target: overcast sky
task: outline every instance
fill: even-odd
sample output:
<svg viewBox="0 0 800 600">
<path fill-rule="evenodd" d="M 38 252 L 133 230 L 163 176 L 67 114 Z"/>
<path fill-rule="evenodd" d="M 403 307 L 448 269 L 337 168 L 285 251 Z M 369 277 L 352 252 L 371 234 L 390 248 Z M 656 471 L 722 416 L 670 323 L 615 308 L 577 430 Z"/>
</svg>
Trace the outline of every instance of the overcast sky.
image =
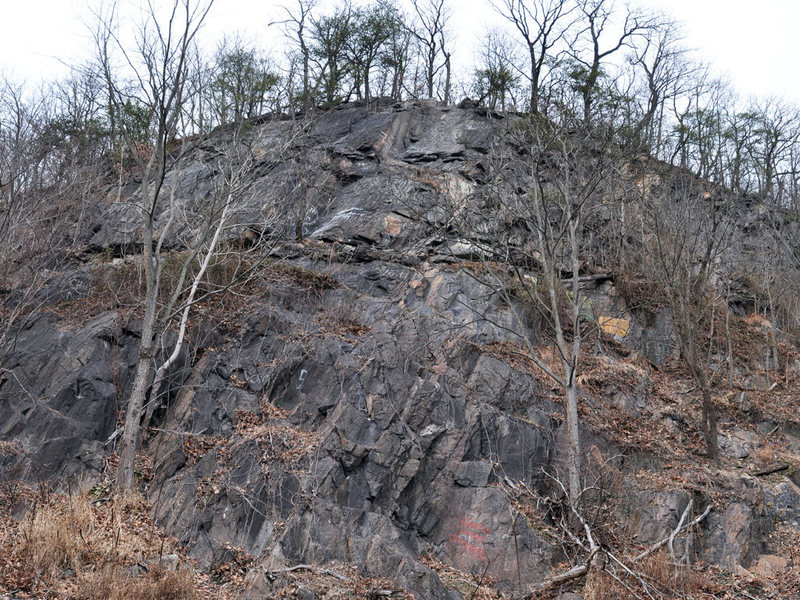
<svg viewBox="0 0 800 600">
<path fill-rule="evenodd" d="M 800 0 L 639 0 L 639 4 L 660 9 L 684 24 L 687 45 L 697 50 L 697 55 L 712 65 L 719 74 L 727 75 L 743 95 L 778 96 L 800 105 L 800 36 L 797 31 L 800 24 Z M 88 56 L 91 43 L 86 23 L 91 21 L 90 0 L 3 0 L 4 8 L 0 28 L 0 72 L 31 83 L 63 74 L 67 69 L 62 65 Z M 276 2 L 265 0 L 216 0 L 203 37 L 209 45 L 225 33 L 239 30 L 251 36 L 268 36 L 266 24 L 277 16 Z M 488 0 L 451 0 L 454 14 L 453 25 L 457 35 L 457 49 L 462 57 L 470 52 L 489 24 L 499 22 Z M 123 4 L 138 5 L 140 0 L 123 0 Z"/>
</svg>

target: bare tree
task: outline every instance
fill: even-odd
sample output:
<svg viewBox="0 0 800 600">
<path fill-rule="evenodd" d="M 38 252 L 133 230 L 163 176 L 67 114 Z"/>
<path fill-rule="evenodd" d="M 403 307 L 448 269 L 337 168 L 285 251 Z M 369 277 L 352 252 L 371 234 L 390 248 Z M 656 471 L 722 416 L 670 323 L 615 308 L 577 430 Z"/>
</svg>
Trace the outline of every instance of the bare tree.
<svg viewBox="0 0 800 600">
<path fill-rule="evenodd" d="M 790 154 L 790 149 L 797 146 L 800 141 L 800 114 L 797 109 L 775 99 L 770 98 L 758 104 L 754 112 L 757 116 L 750 150 L 756 171 L 759 192 L 765 201 L 777 204 L 782 204 L 786 184 L 785 173 L 786 161 Z"/>
<path fill-rule="evenodd" d="M 730 103 L 730 91 L 725 82 L 713 76 L 707 67 L 697 67 L 694 71 L 695 78 L 687 80 L 683 94 L 673 98 L 672 102 L 675 121 L 671 161 L 684 169 L 691 169 L 701 177 L 723 184 L 722 155 L 725 110 Z"/>
<path fill-rule="evenodd" d="M 311 62 L 311 50 L 308 43 L 308 29 L 312 19 L 311 14 L 317 4 L 317 0 L 297 0 L 297 7 L 294 11 L 285 5 L 281 7 L 287 15 L 286 19 L 270 23 L 270 26 L 279 25 L 283 27 L 286 38 L 294 42 L 299 50 L 299 58 L 301 65 L 302 99 L 302 109 L 305 114 L 312 107 Z M 290 97 L 289 102 L 293 113 L 294 98 Z"/>
<path fill-rule="evenodd" d="M 493 110 L 499 107 L 503 111 L 510 105 L 515 104 L 515 92 L 519 78 L 513 66 L 516 62 L 513 48 L 500 33 L 494 32 L 487 35 L 484 43 L 480 62 L 474 73 L 473 90 L 477 97 L 479 103 L 484 104 Z"/>
<path fill-rule="evenodd" d="M 388 93 L 393 100 L 401 100 L 406 87 L 407 70 L 412 59 L 412 35 L 408 27 L 402 24 L 403 15 L 399 13 L 397 25 L 393 30 L 392 34 L 386 45 L 382 60 L 383 76 L 384 80 L 391 83 Z"/>
<path fill-rule="evenodd" d="M 565 49 L 559 47 L 573 23 L 575 8 L 566 0 L 492 0 L 493 5 L 517 30 L 522 37 L 529 59 L 528 71 L 523 73 L 530 83 L 530 113 L 537 114 L 540 109 L 540 89 L 549 64 L 555 61 Z"/>
<path fill-rule="evenodd" d="M 445 89 L 443 95 L 444 103 L 449 103 L 451 71 L 450 53 L 447 49 L 448 25 L 450 17 L 450 12 L 446 4 L 446 0 L 412 0 L 412 5 L 417 18 L 410 30 L 419 44 L 424 64 L 424 75 L 427 94 L 430 99 L 435 97 L 436 78 L 441 71 L 445 69 Z"/>
<path fill-rule="evenodd" d="M 39 148 L 37 131 L 44 116 L 44 108 L 39 101 L 29 102 L 25 99 L 22 88 L 4 79 L 0 84 L 0 365 L 11 344 L 13 328 L 34 303 L 38 285 L 42 278 L 37 249 L 45 248 L 49 245 L 39 222 L 43 216 L 40 210 L 46 206 L 48 195 L 42 193 L 39 183 L 43 157 Z M 15 305 L 7 306 L 5 300 L 14 290 L 19 290 Z"/>
<path fill-rule="evenodd" d="M 635 48 L 630 59 L 632 64 L 641 71 L 644 81 L 644 105 L 640 122 L 638 127 L 642 134 L 648 150 L 658 156 L 662 147 L 664 131 L 664 108 L 667 102 L 684 91 L 682 82 L 686 81 L 691 70 L 686 59 L 686 50 L 680 46 L 681 36 L 678 26 L 673 22 L 662 18 L 659 25 L 645 31 L 642 37 L 642 43 Z"/>
<path fill-rule="evenodd" d="M 378 66 L 385 52 L 388 43 L 394 36 L 396 31 L 403 26 L 398 12 L 392 5 L 377 3 L 354 11 L 352 15 L 352 35 L 348 36 L 348 56 L 354 70 L 354 86 L 358 98 L 370 101 L 372 97 L 372 79 L 373 69 Z"/>
<path fill-rule="evenodd" d="M 58 269 L 65 259 L 66 251 L 80 236 L 84 222 L 84 209 L 88 199 L 105 184 L 105 175 L 108 163 L 104 156 L 108 148 L 107 130 L 104 125 L 96 80 L 77 70 L 65 79 L 45 86 L 40 90 L 28 91 L 8 80 L 0 79 L 0 362 L 13 345 L 14 334 L 19 324 L 37 308 L 48 302 L 49 293 L 45 288 L 49 273 Z"/>
<path fill-rule="evenodd" d="M 753 137 L 755 133 L 754 121 L 758 118 L 755 113 L 750 111 L 741 111 L 739 107 L 733 105 L 724 108 L 724 137 L 726 141 L 724 151 L 724 169 L 728 176 L 728 186 L 732 191 L 743 194 L 749 193 L 752 180 L 752 165 L 750 161 L 749 150 L 753 144 Z"/>
<path fill-rule="evenodd" d="M 352 35 L 352 9 L 348 1 L 343 7 L 338 7 L 332 15 L 327 15 L 311 20 L 312 56 L 319 66 L 322 90 L 324 100 L 329 104 L 340 98 L 343 92 L 342 87 L 351 70 L 347 55 L 348 38 Z"/>
<path fill-rule="evenodd" d="M 158 338 L 163 341 L 166 330 L 173 322 L 177 327 L 177 336 L 168 355 L 155 370 L 151 387 L 152 392 L 145 408 L 144 425 L 150 424 L 153 413 L 164 399 L 161 395 L 162 385 L 184 349 L 191 310 L 195 305 L 221 293 L 229 292 L 233 287 L 249 279 L 270 252 L 271 246 L 265 243 L 264 232 L 268 218 L 256 223 L 242 223 L 239 214 L 250 194 L 253 182 L 251 172 L 256 165 L 251 146 L 252 139 L 245 139 L 241 128 L 235 128 L 232 138 L 221 138 L 214 143 L 208 142 L 206 148 L 212 149 L 216 157 L 210 160 L 213 180 L 211 193 L 205 197 L 193 213 L 181 215 L 180 220 L 185 227 L 177 236 L 182 247 L 186 249 L 180 261 L 180 272 L 170 289 L 165 289 L 169 298 L 159 310 L 157 322 Z M 242 234 L 251 234 L 247 249 L 231 248 L 229 242 L 238 229 L 240 239 Z M 226 274 L 212 282 L 206 277 L 210 267 L 223 266 Z M 180 184 L 181 164 L 175 166 L 170 188 L 171 197 Z M 180 209 L 172 196 L 169 209 L 172 214 Z"/>
<path fill-rule="evenodd" d="M 207 94 L 207 105 L 216 115 L 218 124 L 240 121 L 260 115 L 277 85 L 279 78 L 266 55 L 247 43 L 241 36 L 236 35 L 222 40 L 218 46 L 213 58 L 208 80 L 205 86 Z M 190 97 L 198 96 L 194 93 Z"/>
<path fill-rule="evenodd" d="M 767 362 L 767 367 L 777 372 L 780 366 L 779 336 L 783 336 L 787 333 L 797 333 L 799 320 L 797 308 L 800 268 L 800 249 L 795 242 L 796 230 L 793 225 L 796 217 L 793 207 L 786 206 L 766 205 L 763 213 L 769 225 L 760 230 L 759 243 L 744 262 L 749 268 L 748 277 L 756 297 L 755 310 L 762 310 L 768 318 L 769 328 L 768 338 L 770 350 Z"/>
<path fill-rule="evenodd" d="M 469 238 L 471 259 L 480 258 L 483 266 L 477 273 L 473 268 L 465 270 L 502 299 L 512 316 L 513 327 L 494 322 L 517 338 L 525 349 L 523 354 L 545 373 L 563 392 L 566 417 L 567 445 L 568 499 L 575 507 L 581 498 L 581 446 L 578 410 L 578 378 L 584 334 L 593 326 L 586 309 L 584 254 L 589 239 L 587 221 L 599 205 L 604 194 L 616 184 L 622 158 L 611 142 L 611 138 L 574 122 L 560 126 L 537 115 L 511 124 L 507 148 L 497 148 L 492 187 L 478 210 L 451 208 L 452 220 L 447 224 Z M 542 320 L 541 332 L 549 336 L 550 343 L 542 345 L 531 321 Z M 555 352 L 552 361 L 547 358 L 549 352 Z"/>
<path fill-rule="evenodd" d="M 604 62 L 611 56 L 632 43 L 635 38 L 658 26 L 653 19 L 645 17 L 642 13 L 627 9 L 620 33 L 612 34 L 610 41 L 606 43 L 613 15 L 613 0 L 577 0 L 578 10 L 581 16 L 582 29 L 578 33 L 576 42 L 572 44 L 572 58 L 581 67 L 574 70 L 575 87 L 581 96 L 583 108 L 583 119 L 588 124 L 591 120 L 596 96 Z"/>
<path fill-rule="evenodd" d="M 133 483 L 135 457 L 140 435 L 140 420 L 151 379 L 158 341 L 166 314 L 159 314 L 159 297 L 162 292 L 164 264 L 163 249 L 172 232 L 177 210 L 175 193 L 166 193 L 165 184 L 167 172 L 176 159 L 172 146 L 179 133 L 187 99 L 190 54 L 195 37 L 211 6 L 211 0 L 199 3 L 192 0 L 173 0 L 166 19 L 160 21 L 156 11 L 151 5 L 137 34 L 136 50 L 129 50 L 118 34 L 114 9 L 99 21 L 95 36 L 99 65 L 107 86 L 109 106 L 113 114 L 122 115 L 133 99 L 146 115 L 146 137 L 125 118 L 118 119 L 122 141 L 137 164 L 140 180 L 137 208 L 141 218 L 145 284 L 141 338 L 125 422 L 117 481 L 119 490 L 129 490 Z M 121 56 L 127 78 L 120 74 L 114 60 L 117 55 Z M 157 228 L 160 217 L 166 219 L 162 227 Z"/>
<path fill-rule="evenodd" d="M 642 249 L 643 271 L 661 291 L 671 311 L 682 359 L 701 396 L 702 421 L 701 426 L 709 458 L 716 461 L 718 454 L 717 429 L 717 412 L 712 399 L 713 381 L 717 373 L 711 366 L 717 343 L 716 321 L 720 302 L 726 292 L 717 286 L 719 265 L 730 240 L 731 220 L 726 217 L 714 193 L 705 193 L 699 180 L 687 174 L 674 176 L 678 179 L 644 205 L 641 230 L 646 232 L 645 244 Z"/>
</svg>

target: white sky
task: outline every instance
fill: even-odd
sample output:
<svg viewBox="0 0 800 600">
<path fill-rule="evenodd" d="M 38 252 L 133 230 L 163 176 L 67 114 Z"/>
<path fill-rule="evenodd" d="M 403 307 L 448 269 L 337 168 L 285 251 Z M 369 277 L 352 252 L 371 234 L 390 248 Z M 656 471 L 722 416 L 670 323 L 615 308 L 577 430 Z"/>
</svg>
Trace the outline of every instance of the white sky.
<svg viewBox="0 0 800 600">
<path fill-rule="evenodd" d="M 660 9 L 684 24 L 685 43 L 697 51 L 697 56 L 711 64 L 717 72 L 728 76 L 743 95 L 778 96 L 800 105 L 800 37 L 800 0 L 639 0 L 639 4 Z M 86 23 L 92 21 L 88 3 L 97 4 L 94 0 L 0 0 L 2 18 L 0 22 L 0 72 L 31 83 L 65 74 L 64 64 L 89 56 L 91 44 Z M 277 2 L 266 0 L 216 0 L 203 35 L 209 45 L 224 34 L 238 30 L 253 37 L 275 35 L 267 32 L 266 24 L 278 15 Z M 464 57 L 482 36 L 487 26 L 500 21 L 486 0 L 449 0 L 453 11 L 453 28 L 457 34 L 457 53 Z M 141 0 L 122 0 L 123 4 L 137 6 Z"/>
</svg>

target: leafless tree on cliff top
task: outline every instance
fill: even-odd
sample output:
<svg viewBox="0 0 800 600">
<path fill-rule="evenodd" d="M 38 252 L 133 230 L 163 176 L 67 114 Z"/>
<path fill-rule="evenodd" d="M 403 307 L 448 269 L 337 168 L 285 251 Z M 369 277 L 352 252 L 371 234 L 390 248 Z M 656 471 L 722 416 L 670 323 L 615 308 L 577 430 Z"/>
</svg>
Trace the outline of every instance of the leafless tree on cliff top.
<svg viewBox="0 0 800 600">
<path fill-rule="evenodd" d="M 491 0 L 497 11 L 513 25 L 521 36 L 528 54 L 528 70 L 521 73 L 530 83 L 530 105 L 529 109 L 532 114 L 538 114 L 540 107 L 539 94 L 549 64 L 566 50 L 561 46 L 567 32 L 574 22 L 575 5 L 565 0 Z"/>
<path fill-rule="evenodd" d="M 286 38 L 299 49 L 299 56 L 302 66 L 302 87 L 301 108 L 305 114 L 312 106 L 312 95 L 311 50 L 309 46 L 309 28 L 313 22 L 311 14 L 317 4 L 318 0 L 297 0 L 295 10 L 285 5 L 281 7 L 286 15 L 285 19 L 270 23 L 270 26 L 277 25 L 282 27 Z M 289 106 L 291 114 L 295 112 L 294 98 L 289 97 Z"/>
<path fill-rule="evenodd" d="M 631 47 L 636 39 L 661 26 L 656 20 L 641 12 L 626 7 L 624 18 L 620 31 L 610 33 L 613 15 L 614 3 L 609 0 L 576 0 L 580 17 L 579 23 L 580 31 L 576 40 L 572 45 L 570 53 L 577 66 L 572 73 L 576 89 L 580 94 L 583 106 L 583 121 L 589 123 L 593 118 L 604 62 L 624 48 Z"/>
<path fill-rule="evenodd" d="M 425 84 L 428 98 L 435 98 L 436 79 L 443 68 L 446 72 L 443 99 L 445 103 L 449 103 L 451 73 L 450 72 L 450 60 L 448 24 L 450 17 L 450 12 L 445 0 L 412 0 L 412 5 L 417 18 L 411 29 L 412 34 L 419 44 L 424 66 Z"/>
</svg>

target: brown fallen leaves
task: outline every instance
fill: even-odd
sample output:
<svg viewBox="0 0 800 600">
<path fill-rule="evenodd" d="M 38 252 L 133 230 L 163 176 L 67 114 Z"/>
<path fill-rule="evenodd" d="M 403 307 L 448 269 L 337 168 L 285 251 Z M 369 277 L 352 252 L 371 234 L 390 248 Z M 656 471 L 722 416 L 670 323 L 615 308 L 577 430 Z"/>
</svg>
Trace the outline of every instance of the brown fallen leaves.
<svg viewBox="0 0 800 600">
<path fill-rule="evenodd" d="M 320 443 L 320 433 L 311 431 L 305 431 L 288 423 L 288 412 L 268 403 L 262 403 L 262 412 L 258 414 L 246 411 L 236 411 L 237 424 L 235 431 L 242 439 L 255 441 L 262 453 L 261 460 L 263 465 L 267 465 L 272 461 L 277 460 L 287 466 L 298 466 Z"/>
</svg>

